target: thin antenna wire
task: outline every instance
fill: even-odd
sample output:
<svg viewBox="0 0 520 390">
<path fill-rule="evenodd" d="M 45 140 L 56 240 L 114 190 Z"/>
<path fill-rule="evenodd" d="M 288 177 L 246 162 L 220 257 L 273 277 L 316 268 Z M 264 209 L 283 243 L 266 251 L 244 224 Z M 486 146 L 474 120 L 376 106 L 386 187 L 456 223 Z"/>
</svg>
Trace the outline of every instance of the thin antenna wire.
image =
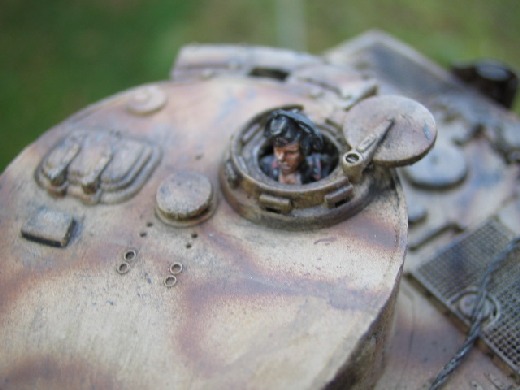
<svg viewBox="0 0 520 390">
<path fill-rule="evenodd" d="M 479 337 L 482 324 L 484 320 L 484 310 L 488 285 L 494 273 L 508 257 L 508 255 L 520 246 L 520 237 L 516 237 L 510 242 L 508 246 L 495 257 L 488 266 L 481 281 L 478 291 L 477 299 L 472 314 L 473 322 L 466 338 L 463 344 L 448 363 L 442 369 L 432 383 L 429 390 L 437 390 L 442 388 L 453 371 L 458 368 L 473 346 L 475 341 Z"/>
</svg>

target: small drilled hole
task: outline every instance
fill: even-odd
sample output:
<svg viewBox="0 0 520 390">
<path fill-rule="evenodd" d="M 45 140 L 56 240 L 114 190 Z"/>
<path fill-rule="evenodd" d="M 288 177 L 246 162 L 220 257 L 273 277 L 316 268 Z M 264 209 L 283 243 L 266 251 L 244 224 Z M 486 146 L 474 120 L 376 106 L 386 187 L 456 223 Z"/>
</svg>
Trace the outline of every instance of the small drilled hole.
<svg viewBox="0 0 520 390">
<path fill-rule="evenodd" d="M 121 274 L 125 274 L 130 270 L 130 266 L 127 262 L 123 262 L 119 264 L 116 269 L 117 269 L 117 272 Z"/>
<path fill-rule="evenodd" d="M 135 259 L 137 255 L 137 251 L 134 249 L 130 249 L 125 252 L 123 257 L 125 261 L 129 261 L 128 262 L 135 260 Z"/>
<path fill-rule="evenodd" d="M 139 236 L 142 237 L 147 237 L 147 233 L 145 232 L 140 232 Z"/>
<path fill-rule="evenodd" d="M 148 227 L 152 227 L 153 226 L 153 222 L 147 222 L 146 226 Z"/>
<path fill-rule="evenodd" d="M 192 246 L 192 244 L 191 243 L 187 243 L 186 246 L 186 248 L 190 249 Z"/>
<path fill-rule="evenodd" d="M 194 239 L 198 237 L 198 234 L 196 233 L 192 233 L 191 235 L 191 239 L 192 238 Z"/>
<path fill-rule="evenodd" d="M 183 266 L 181 263 L 177 263 L 177 262 L 170 265 L 169 272 L 174 275 L 176 275 L 182 272 L 183 268 Z"/>
<path fill-rule="evenodd" d="M 177 282 L 177 278 L 174 276 L 167 276 L 164 281 L 164 285 L 169 288 L 175 286 L 175 285 Z"/>
</svg>

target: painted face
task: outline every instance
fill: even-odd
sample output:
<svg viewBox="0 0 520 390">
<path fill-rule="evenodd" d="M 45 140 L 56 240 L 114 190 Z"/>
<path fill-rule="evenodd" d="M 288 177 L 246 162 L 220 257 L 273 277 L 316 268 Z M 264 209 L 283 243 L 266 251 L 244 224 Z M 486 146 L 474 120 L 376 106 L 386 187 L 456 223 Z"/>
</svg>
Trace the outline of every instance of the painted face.
<svg viewBox="0 0 520 390">
<path fill-rule="evenodd" d="M 281 146 L 275 146 L 273 151 L 274 155 L 278 162 L 281 172 L 285 175 L 297 172 L 299 164 L 301 163 L 303 157 L 300 151 L 300 146 L 298 141 L 292 143 Z"/>
</svg>

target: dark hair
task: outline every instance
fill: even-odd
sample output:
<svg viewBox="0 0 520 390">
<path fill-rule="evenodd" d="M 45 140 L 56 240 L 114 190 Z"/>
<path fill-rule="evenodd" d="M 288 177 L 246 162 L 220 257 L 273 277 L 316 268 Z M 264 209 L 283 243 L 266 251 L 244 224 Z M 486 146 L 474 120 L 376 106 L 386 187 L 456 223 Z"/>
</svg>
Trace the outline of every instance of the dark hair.
<svg viewBox="0 0 520 390">
<path fill-rule="evenodd" d="M 310 119 L 301 112 L 289 111 L 280 109 L 272 112 L 267 120 L 265 127 L 265 136 L 274 146 L 283 146 L 298 141 L 303 154 L 308 155 L 314 151 L 319 152 L 323 147 L 323 138 L 319 130 Z"/>
</svg>

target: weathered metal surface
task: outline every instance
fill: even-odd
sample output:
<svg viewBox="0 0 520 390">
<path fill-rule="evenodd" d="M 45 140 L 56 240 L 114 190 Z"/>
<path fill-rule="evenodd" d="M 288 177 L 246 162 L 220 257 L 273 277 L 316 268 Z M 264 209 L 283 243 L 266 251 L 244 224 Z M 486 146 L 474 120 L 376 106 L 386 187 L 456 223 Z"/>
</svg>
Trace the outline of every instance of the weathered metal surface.
<svg viewBox="0 0 520 390">
<path fill-rule="evenodd" d="M 204 175 L 197 173 L 180 171 L 169 176 L 159 185 L 156 195 L 156 208 L 157 216 L 164 222 L 168 224 L 173 224 L 180 223 L 180 227 L 184 223 L 194 224 L 199 223 L 210 217 L 216 206 L 215 191 L 209 179 Z"/>
<path fill-rule="evenodd" d="M 89 204 L 104 203 L 112 203 L 124 201 L 139 191 L 155 168 L 160 158 L 159 147 L 141 139 L 130 137 L 112 129 L 108 123 L 90 128 L 75 127 L 73 131 L 57 143 L 43 159 L 36 172 L 36 178 L 39 185 L 44 188 L 51 194 L 59 197 L 65 195 L 74 196 Z"/>
<path fill-rule="evenodd" d="M 289 50 L 277 48 L 228 45 L 190 45 L 181 49 L 171 73 L 172 79 L 179 80 L 207 79 L 219 75 L 228 75 L 258 78 L 268 78 L 283 81 L 299 68 L 306 68 L 310 66 L 324 63 L 323 59 L 306 53 L 298 53 Z"/>
<path fill-rule="evenodd" d="M 437 140 L 430 157 L 413 166 L 405 168 L 402 182 L 408 202 L 416 209 L 423 209 L 424 219 L 410 229 L 409 244 L 412 250 L 408 255 L 406 267 L 410 267 L 433 254 L 441 246 L 446 244 L 463 231 L 481 224 L 508 201 L 518 196 L 518 165 L 509 160 L 515 143 L 512 138 L 506 148 L 502 148 L 499 139 L 503 139 L 508 134 L 520 133 L 520 122 L 516 116 L 493 104 L 459 82 L 451 75 L 401 43 L 384 34 L 370 33 L 329 52 L 326 56 L 331 62 L 351 67 L 361 66 L 370 76 L 380 80 L 380 89 L 383 94 L 401 90 L 428 107 L 435 116 L 438 132 Z M 444 163 L 435 161 L 445 159 L 454 162 L 453 166 L 439 172 L 420 173 L 420 168 L 427 170 L 435 160 L 434 169 Z M 459 157 L 451 157 L 458 152 Z"/>
<path fill-rule="evenodd" d="M 376 129 L 379 124 L 390 119 L 393 123 L 383 137 L 372 159 L 375 164 L 394 167 L 407 165 L 417 161 L 426 155 L 433 146 L 437 133 L 435 121 L 431 113 L 425 107 L 411 99 L 400 96 L 389 95 L 374 97 L 364 100 L 350 110 L 346 115 L 343 130 L 347 141 L 359 149 L 370 135 L 365 129 Z"/>
<path fill-rule="evenodd" d="M 52 246 L 65 247 L 68 243 L 75 224 L 74 219 L 69 215 L 65 213 L 59 212 L 42 207 L 33 213 L 22 227 L 21 232 L 22 237 L 33 241 Z"/>
<path fill-rule="evenodd" d="M 452 65 L 450 71 L 461 80 L 497 103 L 507 108 L 512 108 L 518 87 L 518 78 L 514 71 L 504 64 L 497 61 L 487 60 L 481 60 L 474 63 L 463 63 Z"/>
<path fill-rule="evenodd" d="M 0 245 L 4 251 L 0 276 L 0 388 L 335 388 L 418 389 L 426 386 L 463 341 L 463 323 L 454 321 L 412 278 L 399 279 L 404 266 L 405 276 L 436 256 L 445 246 L 493 216 L 517 236 L 520 232 L 519 118 L 490 103 L 408 47 L 381 33 L 370 33 L 326 53 L 323 58 L 266 48 L 192 46 L 183 50 L 172 72 L 173 81 L 144 86 L 118 95 L 86 109 L 45 134 L 18 157 L 0 178 Z M 333 220 L 309 229 L 294 223 L 289 229 L 253 223 L 245 201 L 244 214 L 224 195 L 243 185 L 243 177 L 229 161 L 229 138 L 242 130 L 246 145 L 257 130 L 247 131 L 255 116 L 281 107 L 301 107 L 323 127 L 342 128 L 347 112 L 378 91 L 384 95 L 403 93 L 421 102 L 433 112 L 439 129 L 432 156 L 402 171 L 402 181 L 407 197 L 410 232 L 407 261 L 402 265 L 406 242 L 405 206 L 402 191 L 391 175 L 367 163 L 358 182 L 347 177 L 335 190 L 311 200 L 328 208 L 354 201 L 367 173 L 380 175 L 374 192 L 367 186 L 366 201 L 345 220 Z M 126 139 L 143 140 L 162 151 L 159 165 L 147 174 L 145 182 L 118 203 L 88 206 L 65 191 L 47 191 L 36 184 L 33 174 L 41 162 L 77 129 L 116 130 Z M 208 178 L 214 191 L 210 210 L 198 217 L 172 225 L 161 222 L 157 191 L 172 174 L 188 171 Z M 447 389 L 515 389 L 515 380 L 500 361 L 480 345 L 448 380 Z M 62 249 L 23 239 L 23 228 L 42 207 L 75 221 L 68 243 Z M 262 206 L 290 214 L 294 203 L 276 194 L 252 191 Z M 68 167 L 80 149 L 57 150 L 55 162 Z M 365 150 L 364 136 L 359 144 L 337 143 Z M 59 222 L 56 237 L 64 236 Z M 461 313 L 472 303 L 462 302 Z"/>
<path fill-rule="evenodd" d="M 464 333 L 451 318 L 418 289 L 416 284 L 410 282 L 406 277 L 401 281 L 393 328 L 393 332 L 389 339 L 385 357 L 385 368 L 382 376 L 374 389 L 380 390 L 417 389 L 428 389 L 427 384 L 453 355 L 456 350 L 464 341 Z M 445 389 L 476 389 L 478 385 L 485 390 L 516 389 L 514 380 L 502 368 L 496 359 L 492 358 L 480 348 L 472 349 L 467 359 L 458 370 L 453 373 L 446 384 Z M 501 383 L 503 387 L 497 387 Z"/>
<path fill-rule="evenodd" d="M 322 228 L 283 230 L 251 222 L 235 212 L 221 192 L 218 174 L 224 171 L 229 138 L 259 113 L 285 106 L 301 105 L 315 119 L 339 118 L 353 98 L 322 88 L 324 99 L 314 99 L 307 81 L 285 83 L 266 71 L 265 63 L 254 72 L 215 75 L 209 78 L 192 77 L 182 55 L 174 80 L 123 92 L 81 112 L 47 132 L 12 163 L 0 178 L 0 245 L 4 250 L 0 278 L 0 388 L 304 388 L 337 387 L 366 388 L 374 385 L 381 371 L 384 345 L 389 330 L 403 262 L 406 240 L 406 216 L 403 195 L 391 172 L 379 169 L 377 182 L 362 210 Z M 161 160 L 136 190 L 117 203 L 88 206 L 67 192 L 48 192 L 33 179 L 47 155 L 79 129 L 94 129 L 90 133 L 115 131 L 124 139 L 140 140 L 161 151 Z M 78 223 L 66 248 L 52 248 L 20 238 L 20 229 L 29 216 L 43 206 L 68 214 Z M 198 185 L 197 178 L 206 177 L 211 191 L 182 192 L 183 199 L 170 197 L 179 181 L 167 179 L 188 173 L 190 185 Z M 173 226 L 163 223 L 158 214 L 189 221 L 205 211 L 210 202 L 215 209 L 205 222 L 194 225 Z M 287 55 L 285 73 L 302 64 L 299 55 Z M 84 154 L 84 165 L 98 167 L 100 152 Z M 91 181 L 95 186 L 111 164 L 107 161 L 104 169 L 92 169 Z M 57 158 L 70 171 L 78 152 L 71 158 Z M 327 203 L 349 200 L 340 193 L 333 193 Z M 279 58 L 268 55 L 270 70 L 277 69 Z M 320 63 L 320 59 L 308 57 L 310 63 Z"/>
<path fill-rule="evenodd" d="M 451 75 L 405 45 L 382 33 L 371 32 L 327 52 L 325 57 L 336 65 L 362 68 L 369 76 L 380 80 L 380 91 L 384 94 L 403 92 L 425 105 L 434 114 L 438 128 L 437 141 L 431 153 L 423 160 L 401 171 L 402 182 L 407 199 L 410 225 L 409 248 L 405 264 L 405 275 L 418 269 L 424 263 L 433 259 L 448 245 L 465 233 L 469 233 L 490 218 L 497 218 L 517 237 L 520 233 L 519 165 L 514 163 L 518 143 L 516 139 L 520 125 L 518 118 L 467 88 Z M 386 369 L 376 388 L 381 389 L 425 388 L 462 343 L 464 326 L 445 315 L 448 309 L 439 312 L 439 306 L 425 296 L 421 287 L 405 278 L 401 284 L 393 335 L 390 340 Z M 481 388 L 516 388 L 504 364 L 485 347 L 471 352 L 466 363 L 452 375 L 446 385 L 446 389 Z M 506 343 L 515 343 L 519 336 L 513 326 L 513 332 Z M 450 274 L 454 279 L 465 274 L 454 268 Z M 446 282 L 446 277 L 442 276 L 434 281 L 439 284 Z M 459 261 L 475 261 L 469 258 Z"/>
<path fill-rule="evenodd" d="M 445 306 L 467 325 L 471 324 L 473 306 L 474 308 L 479 285 L 488 263 L 505 249 L 510 241 L 514 238 L 514 233 L 494 218 L 484 224 L 455 242 L 432 259 L 413 271 L 414 277 Z M 508 365 L 515 374 L 520 374 L 520 313 L 517 309 L 520 298 L 516 269 L 520 260 L 520 251 L 514 251 L 508 254 L 506 261 L 496 272 L 485 297 L 484 320 L 481 337 L 488 347 Z"/>
</svg>

